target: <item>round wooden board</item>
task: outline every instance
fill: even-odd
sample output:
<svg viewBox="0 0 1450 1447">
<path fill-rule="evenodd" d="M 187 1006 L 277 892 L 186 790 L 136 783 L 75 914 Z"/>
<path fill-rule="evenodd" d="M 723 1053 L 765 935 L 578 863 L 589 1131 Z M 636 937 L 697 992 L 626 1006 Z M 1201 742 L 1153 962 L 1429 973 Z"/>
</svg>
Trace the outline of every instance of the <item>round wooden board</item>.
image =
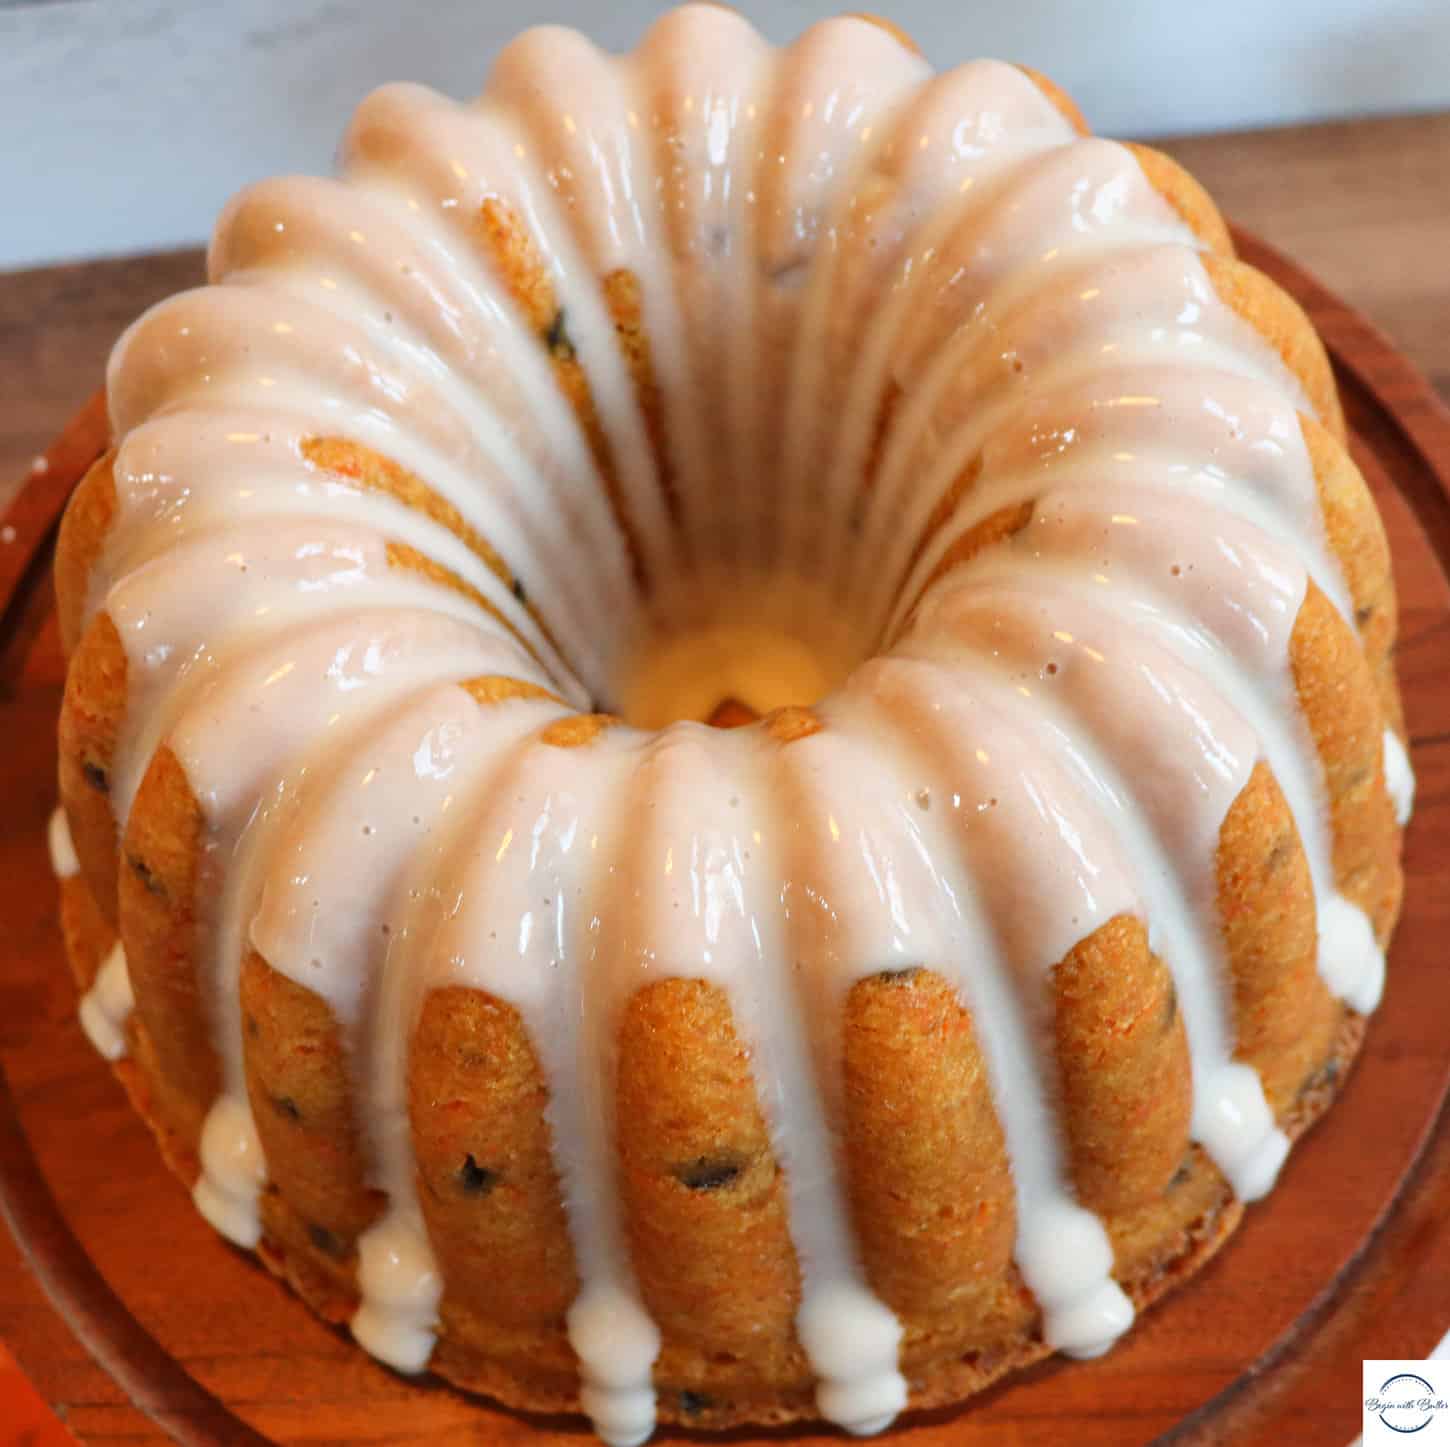
<svg viewBox="0 0 1450 1447">
<path fill-rule="evenodd" d="M 1450 1318 L 1450 1132 L 1439 1120 L 1450 1068 L 1443 1039 L 1450 985 L 1439 954 L 1450 923 L 1450 891 L 1436 886 L 1450 835 L 1450 417 L 1427 385 L 1373 328 L 1274 252 L 1240 235 L 1241 252 L 1300 298 L 1325 336 L 1339 373 L 1359 461 L 1378 497 L 1394 549 L 1402 605 L 1400 667 L 1421 795 L 1407 843 L 1407 908 L 1392 951 L 1390 988 L 1341 1100 L 1290 1160 L 1280 1187 L 1193 1284 L 1147 1314 L 1118 1348 L 1096 1363 L 1046 1364 L 992 1391 L 964 1410 L 903 1420 L 888 1440 L 920 1446 L 1131 1447 L 1152 1442 L 1345 1443 L 1358 1429 L 1361 1356 L 1424 1356 Z M 46 564 L 53 527 L 70 487 L 104 444 L 104 410 L 93 402 L 66 433 L 3 523 L 0 579 L 0 914 L 0 1208 L 31 1271 L 14 1269 L 18 1250 L 0 1238 L 0 1329 L 41 1391 L 85 1442 L 214 1444 L 511 1443 L 526 1447 L 589 1441 L 582 1422 L 522 1418 L 428 1380 L 406 1380 L 373 1363 L 340 1332 L 321 1324 L 249 1257 L 228 1247 L 201 1221 L 77 1025 L 43 836 L 54 798 L 54 724 L 64 675 Z M 839 1443 L 834 1431 L 729 1433 L 729 1442 Z"/>
</svg>

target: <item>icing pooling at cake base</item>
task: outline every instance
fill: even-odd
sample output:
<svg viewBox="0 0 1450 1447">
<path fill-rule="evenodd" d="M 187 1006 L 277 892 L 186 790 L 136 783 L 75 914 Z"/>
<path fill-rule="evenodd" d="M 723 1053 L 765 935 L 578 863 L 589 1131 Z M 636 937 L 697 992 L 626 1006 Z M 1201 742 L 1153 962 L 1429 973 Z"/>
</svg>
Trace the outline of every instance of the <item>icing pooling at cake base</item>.
<svg viewBox="0 0 1450 1447">
<path fill-rule="evenodd" d="M 127 1055 L 126 1027 L 135 1005 L 123 945 L 117 940 L 102 961 L 90 988 L 81 998 L 78 1015 L 81 1026 L 91 1044 L 104 1059 L 115 1062 Z M 47 825 L 47 849 L 53 873 L 61 881 L 75 879 L 80 873 L 80 865 L 64 810 L 58 807 L 52 812 Z"/>
<path fill-rule="evenodd" d="M 1325 534 L 1300 419 L 1309 399 L 1271 347 L 1218 296 L 1199 244 L 1124 147 L 1082 138 L 1021 71 L 981 61 L 938 76 L 876 25 L 833 20 L 778 53 L 728 11 L 694 5 L 662 19 L 633 56 L 607 57 L 570 31 L 535 30 L 511 45 L 475 107 L 402 85 L 370 97 L 348 130 L 344 182 L 269 181 L 229 206 L 210 250 L 211 286 L 155 308 L 118 345 L 109 374 L 118 515 L 93 592 L 126 650 L 129 702 L 110 794 L 122 835 L 158 746 L 176 756 L 203 812 L 207 854 L 231 863 L 199 908 L 198 984 L 209 1002 L 223 1086 L 203 1129 L 197 1206 L 232 1241 L 255 1246 L 267 1166 L 249 1100 L 238 986 L 247 951 L 325 1002 L 353 1065 L 369 1182 L 388 1204 L 358 1240 L 356 1339 L 404 1372 L 427 1366 L 448 1290 L 417 1189 L 408 1080 L 410 1044 L 431 991 L 462 985 L 518 1010 L 548 1083 L 547 1119 L 580 1289 L 566 1315 L 586 1410 L 611 1444 L 649 1436 L 663 1336 L 634 1268 L 613 1148 L 617 1025 L 635 992 L 661 976 L 707 981 L 727 996 L 783 1178 L 801 1291 L 794 1322 L 824 1417 L 858 1433 L 880 1430 L 907 1404 L 899 1318 L 872 1286 L 853 1228 L 842 1140 L 841 1016 L 851 987 L 880 972 L 928 967 L 947 978 L 974 1019 L 1011 1166 L 1018 1270 L 1042 1309 L 1045 1341 L 1080 1356 L 1104 1351 L 1133 1321 L 1101 1217 L 1076 1199 L 1049 1041 L 1052 971 L 1095 928 L 1138 918 L 1176 985 L 1193 1082 L 1191 1131 L 1243 1200 L 1268 1191 L 1288 1149 L 1254 1067 L 1235 1058 L 1232 986 L 1217 913 L 1215 854 L 1229 809 L 1266 762 L 1295 820 L 1316 902 L 1318 977 L 1355 1010 L 1378 1001 L 1384 962 L 1367 915 L 1337 892 L 1322 767 L 1295 693 L 1290 635 L 1312 589 L 1354 616 Z M 770 636 L 779 666 L 719 680 L 757 713 L 791 701 L 781 675 L 816 676 L 824 696 L 811 713 L 726 734 L 684 721 L 649 732 L 578 711 L 618 707 L 635 723 L 708 712 L 712 646 L 737 659 Z M 1402 745 L 1386 732 L 1383 768 L 1403 823 L 1414 786 Z M 1004 516 L 1014 522 L 978 553 L 962 541 Z"/>
<path fill-rule="evenodd" d="M 1384 736 L 1384 769 L 1387 787 L 1395 807 L 1397 821 L 1402 827 L 1407 824 L 1412 814 L 1415 792 L 1415 779 L 1404 744 L 1392 730 L 1386 729 Z"/>
<path fill-rule="evenodd" d="M 134 996 L 128 974 L 124 949 L 118 940 L 107 955 L 90 990 L 82 998 L 79 1009 L 80 1024 L 94 1048 L 108 1061 L 117 1061 L 127 1054 L 126 1026 L 134 1007 Z"/>
<path fill-rule="evenodd" d="M 63 808 L 57 807 L 51 814 L 47 828 L 47 848 L 52 870 L 58 880 L 73 878 L 80 873 L 80 865 Z"/>
<path fill-rule="evenodd" d="M 394 1208 L 379 1225 L 369 1230 L 359 1241 L 358 1284 L 363 1303 L 349 1325 L 355 1339 L 374 1356 L 403 1373 L 416 1373 L 425 1370 L 434 1345 L 441 1285 L 418 1211 Z"/>
<path fill-rule="evenodd" d="M 193 1200 L 199 1212 L 221 1235 L 244 1249 L 255 1249 L 262 1236 L 257 1202 L 266 1179 L 262 1149 L 251 1114 L 244 1100 L 224 1093 L 211 1108 L 204 1124 L 200 1146 L 201 1175 L 193 1190 Z"/>
</svg>

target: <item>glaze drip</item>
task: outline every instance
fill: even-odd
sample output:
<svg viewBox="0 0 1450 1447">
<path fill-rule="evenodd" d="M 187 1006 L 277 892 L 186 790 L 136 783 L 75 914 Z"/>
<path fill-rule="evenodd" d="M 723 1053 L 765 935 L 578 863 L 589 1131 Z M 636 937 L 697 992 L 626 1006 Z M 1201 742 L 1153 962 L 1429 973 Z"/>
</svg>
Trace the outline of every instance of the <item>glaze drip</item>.
<svg viewBox="0 0 1450 1447">
<path fill-rule="evenodd" d="M 58 806 L 52 813 L 47 828 L 47 847 L 52 870 L 58 880 L 74 878 L 81 871 L 65 812 Z"/>
<path fill-rule="evenodd" d="M 82 998 L 79 1011 L 81 1026 L 94 1048 L 108 1061 L 121 1060 L 128 1052 L 126 1027 L 134 1007 L 134 996 L 128 974 L 124 949 L 118 941 L 107 955 L 91 988 Z"/>
</svg>

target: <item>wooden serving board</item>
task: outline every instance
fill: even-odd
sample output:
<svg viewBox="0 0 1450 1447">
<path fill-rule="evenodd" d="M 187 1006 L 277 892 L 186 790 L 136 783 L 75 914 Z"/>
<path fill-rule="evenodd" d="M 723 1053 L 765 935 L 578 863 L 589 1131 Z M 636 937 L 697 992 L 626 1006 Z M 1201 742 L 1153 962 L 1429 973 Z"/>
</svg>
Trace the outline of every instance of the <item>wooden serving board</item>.
<svg viewBox="0 0 1450 1447">
<path fill-rule="evenodd" d="M 1450 482 L 1450 412 L 1379 333 L 1289 263 L 1246 235 L 1240 250 L 1300 298 L 1325 336 L 1339 373 L 1359 461 L 1379 499 L 1393 546 L 1401 598 L 1401 670 L 1420 798 L 1408 840 L 1406 909 L 1392 953 L 1389 991 L 1339 1103 L 1292 1156 L 1280 1186 L 1193 1284 L 1149 1312 L 1115 1350 L 1096 1363 L 1046 1364 L 987 1393 L 964 1410 L 903 1419 L 888 1440 L 913 1446 L 1134 1447 L 1150 1443 L 1345 1444 L 1359 1428 L 1360 1358 L 1425 1355 L 1450 1320 L 1450 1128 L 1440 1117 L 1450 1071 L 1450 976 L 1441 958 L 1450 930 Z M 355 1444 L 588 1444 L 582 1421 L 518 1417 L 429 1379 L 407 1380 L 374 1363 L 342 1333 L 322 1324 L 248 1256 L 229 1247 L 202 1222 L 75 1022 L 75 998 L 61 948 L 43 830 L 54 801 L 54 730 L 63 674 L 47 566 L 52 529 L 71 486 L 104 444 L 104 411 L 92 403 L 58 442 L 0 527 L 0 1090 L 0 1205 L 14 1242 L 0 1234 L 0 1334 L 75 1434 L 87 1444 Z M 733 1443 L 839 1443 L 834 1431 L 729 1433 Z M 663 1431 L 661 1440 L 721 1440 Z"/>
</svg>

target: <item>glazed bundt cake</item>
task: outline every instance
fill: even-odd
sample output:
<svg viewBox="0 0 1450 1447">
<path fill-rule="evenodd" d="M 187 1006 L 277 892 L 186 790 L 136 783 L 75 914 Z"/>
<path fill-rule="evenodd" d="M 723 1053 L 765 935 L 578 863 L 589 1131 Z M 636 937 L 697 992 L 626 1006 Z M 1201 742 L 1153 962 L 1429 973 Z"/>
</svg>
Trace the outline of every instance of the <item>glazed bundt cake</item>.
<svg viewBox="0 0 1450 1447">
<path fill-rule="evenodd" d="M 1098 1354 L 1221 1243 L 1342 1078 L 1381 991 L 1412 785 L 1392 663 L 1397 611 L 1384 530 L 1353 461 L 1325 350 L 1294 302 L 1236 257 L 1212 201 L 1165 155 L 1090 137 L 1070 100 L 1030 70 L 983 61 L 935 75 L 902 35 L 868 17 L 830 20 L 776 51 L 728 9 L 695 4 L 669 14 L 623 59 L 552 27 L 516 40 L 472 106 L 403 84 L 371 95 L 349 127 L 338 180 L 276 179 L 243 192 L 218 223 L 205 286 L 150 310 L 117 344 L 107 381 L 115 444 L 82 482 L 62 528 L 55 574 L 69 660 L 53 848 L 86 1031 L 120 1073 L 204 1215 L 395 1368 L 438 1373 L 518 1408 L 583 1410 L 609 1443 L 641 1442 L 659 1419 L 712 1427 L 814 1416 L 869 1433 L 907 1407 L 952 1402 L 1046 1353 Z"/>
</svg>

